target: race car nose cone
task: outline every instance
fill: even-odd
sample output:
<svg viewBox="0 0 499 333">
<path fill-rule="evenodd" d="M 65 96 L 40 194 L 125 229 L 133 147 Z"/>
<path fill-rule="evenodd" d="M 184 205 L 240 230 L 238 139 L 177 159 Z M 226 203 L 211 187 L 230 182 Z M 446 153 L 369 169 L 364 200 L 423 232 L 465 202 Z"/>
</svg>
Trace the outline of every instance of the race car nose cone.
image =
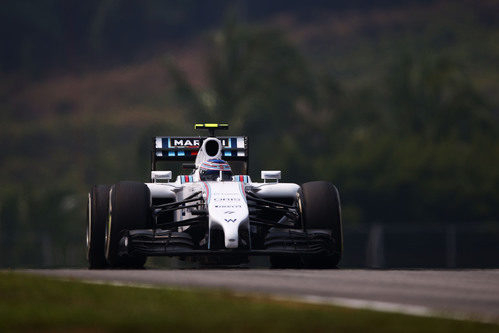
<svg viewBox="0 0 499 333">
<path fill-rule="evenodd" d="M 206 189 L 208 200 L 209 228 L 219 228 L 223 230 L 225 248 L 230 249 L 238 248 L 239 244 L 239 228 L 243 226 L 247 227 L 249 216 L 248 208 L 241 183 L 229 181 L 227 182 L 206 182 Z"/>
<path fill-rule="evenodd" d="M 228 237 L 226 237 L 225 242 L 225 247 L 228 248 L 237 248 L 238 246 L 238 239 L 235 237 L 228 238 L 231 236 L 234 236 L 234 231 L 233 234 Z M 231 231 L 227 230 L 229 228 L 224 228 L 225 233 L 226 232 L 230 232 Z M 237 236 L 237 230 L 235 233 L 235 236 Z"/>
</svg>

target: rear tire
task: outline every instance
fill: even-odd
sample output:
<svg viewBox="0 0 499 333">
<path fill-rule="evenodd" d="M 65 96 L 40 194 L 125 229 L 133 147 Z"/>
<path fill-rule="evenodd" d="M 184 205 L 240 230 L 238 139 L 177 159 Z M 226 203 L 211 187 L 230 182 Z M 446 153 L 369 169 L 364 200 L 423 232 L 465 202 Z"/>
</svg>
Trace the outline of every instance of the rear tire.
<svg viewBox="0 0 499 333">
<path fill-rule="evenodd" d="M 136 256 L 120 255 L 119 251 L 120 241 L 123 235 L 123 231 L 137 229 L 147 229 L 152 228 L 152 218 L 150 208 L 151 202 L 149 189 L 144 183 L 125 181 L 118 183 L 112 187 L 110 193 L 108 221 L 106 225 L 106 258 L 111 267 L 116 268 L 142 268 L 147 260 L 146 256 Z"/>
<path fill-rule="evenodd" d="M 327 253 L 319 255 L 303 256 L 302 259 L 305 266 L 311 268 L 335 268 L 341 259 L 343 247 L 343 238 L 340 200 L 338 190 L 332 183 L 323 181 L 303 183 L 299 192 L 299 204 L 301 208 L 302 223 L 305 230 L 310 233 L 313 229 L 317 229 L 326 230 L 331 232 L 331 241 L 327 249 Z"/>
<path fill-rule="evenodd" d="M 105 256 L 105 229 L 108 213 L 109 191 L 110 186 L 104 185 L 94 185 L 88 195 L 87 212 L 86 244 L 87 248 L 87 259 L 90 269 L 102 269 L 107 267 L 107 262 Z"/>
</svg>

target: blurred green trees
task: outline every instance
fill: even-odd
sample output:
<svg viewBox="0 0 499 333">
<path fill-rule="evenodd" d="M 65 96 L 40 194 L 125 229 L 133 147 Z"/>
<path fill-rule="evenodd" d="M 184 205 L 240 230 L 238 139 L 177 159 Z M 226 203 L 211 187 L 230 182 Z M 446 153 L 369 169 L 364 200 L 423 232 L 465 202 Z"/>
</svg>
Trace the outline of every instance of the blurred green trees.
<svg viewBox="0 0 499 333">
<path fill-rule="evenodd" d="M 306 114 L 309 108 L 300 111 L 300 106 L 307 106 L 314 102 L 315 87 L 314 77 L 302 55 L 279 31 L 248 27 L 239 25 L 232 18 L 227 21 L 224 29 L 214 35 L 214 46 L 207 60 L 207 87 L 197 91 L 188 81 L 184 74 L 174 65 L 170 63 L 170 72 L 175 81 L 175 90 L 178 101 L 186 112 L 186 119 L 188 123 L 211 121 L 218 122 L 228 122 L 233 133 L 245 133 L 250 134 L 252 169 L 284 166 L 284 160 L 296 151 L 294 147 L 295 133 L 303 132 L 308 126 L 302 122 L 310 116 Z"/>
<path fill-rule="evenodd" d="M 398 41 L 383 44 L 391 57 L 386 68 L 375 61 L 369 62 L 372 39 L 353 38 L 342 46 L 357 43 L 361 46 L 350 53 L 334 52 L 312 55 L 305 53 L 308 43 L 296 47 L 285 33 L 260 26 L 239 24 L 233 16 L 212 37 L 213 46 L 206 58 L 206 80 L 201 87 L 195 87 L 173 63 L 168 64 L 170 78 L 175 83 L 173 91 L 164 92 L 168 98 L 157 96 L 152 108 L 136 112 L 166 111 L 164 118 L 146 116 L 144 122 L 136 122 L 137 116 L 119 109 L 102 112 L 99 102 L 82 123 L 69 111 L 54 116 L 47 125 L 34 100 L 29 107 L 9 99 L 20 88 L 7 77 L 3 82 L 0 104 L 4 133 L 0 133 L 0 178 L 0 266 L 54 264 L 83 262 L 85 201 L 87 189 L 94 183 L 113 183 L 121 179 L 148 180 L 150 138 L 155 135 L 190 135 L 193 122 L 229 122 L 232 134 L 248 135 L 250 139 L 250 174 L 257 181 L 261 169 L 282 169 L 285 181 L 302 182 L 318 179 L 332 180 L 340 188 L 345 224 L 378 222 L 453 222 L 497 221 L 499 214 L 499 140 L 498 107 L 475 88 L 468 74 L 470 65 L 457 62 L 460 55 L 425 49 L 418 53 L 398 54 Z M 88 1 L 84 2 L 8 0 L 0 13 L 0 34 L 4 47 L 0 49 L 0 71 L 36 74 L 53 68 L 64 69 L 83 58 L 91 61 L 104 58 L 103 64 L 126 62 L 160 41 L 179 41 L 217 21 L 202 21 L 204 16 L 218 18 L 226 2 L 174 1 Z M 385 78 L 352 85 L 327 64 L 376 66 L 364 76 L 383 71 Z M 454 32 L 476 27 L 475 37 L 483 35 L 483 39 L 460 39 L 462 49 L 477 50 L 481 40 L 493 40 L 498 33 L 491 18 L 487 25 L 441 26 Z M 476 52 L 478 68 L 488 68 L 494 63 L 494 46 Z M 58 257 L 71 247 L 77 260 Z M 126 92 L 109 94 L 110 99 L 127 98 Z M 132 117 L 122 125 L 111 116 Z M 367 60 L 363 62 L 350 61 L 349 54 Z M 139 98 L 131 108 L 150 103 Z M 482 81 L 493 89 L 492 75 Z M 433 39 L 433 30 L 428 30 L 424 38 Z M 489 13 L 485 5 L 480 11 L 481 15 Z M 457 11 L 463 14 L 467 7 L 463 5 Z M 434 21 L 438 31 L 443 21 Z M 177 110 L 174 122 L 168 119 Z"/>
<path fill-rule="evenodd" d="M 224 29 L 214 36 L 214 47 L 207 63 L 207 86 L 199 91 L 194 88 L 178 68 L 170 64 L 170 71 L 176 82 L 175 91 L 180 105 L 186 109 L 189 122 L 212 121 L 230 122 L 234 132 L 250 135 L 252 176 L 258 178 L 257 170 L 281 168 L 288 180 L 301 182 L 316 179 L 326 179 L 337 183 L 342 194 L 345 218 L 350 222 L 385 222 L 494 220 L 499 214 L 499 171 L 495 167 L 499 161 L 499 125 L 490 105 L 479 95 L 462 69 L 449 58 L 433 56 L 419 58 L 404 55 L 386 74 L 385 85 L 378 87 L 345 90 L 330 74 L 314 72 L 306 61 L 286 38 L 279 32 L 237 25 L 230 19 Z"/>
<path fill-rule="evenodd" d="M 0 72 L 13 72 L 20 71 L 30 75 L 48 74 L 55 68 L 86 68 L 90 65 L 115 65 L 116 63 L 129 61 L 155 47 L 158 42 L 171 41 L 178 41 L 218 22 L 223 13 L 228 1 L 222 0 L 208 2 L 196 0 L 183 1 L 135 0 L 98 0 L 76 1 L 54 0 L 4 0 L 0 14 L 0 39 L 2 43 L 0 50 Z"/>
<path fill-rule="evenodd" d="M 364 97 L 362 92 L 352 92 L 364 101 L 359 107 L 370 111 L 346 109 L 359 115 L 355 117 L 342 117 L 342 124 L 333 125 L 352 129 L 349 134 L 330 130 L 330 140 L 343 142 L 342 147 L 321 158 L 321 162 L 316 170 L 318 176 L 322 170 L 331 170 L 327 174 L 339 184 L 342 189 L 346 211 L 360 221 L 429 221 L 450 222 L 480 220 L 493 220 L 499 216 L 499 173 L 495 167 L 499 161 L 498 119 L 493 113 L 493 108 L 484 101 L 473 87 L 463 71 L 449 59 L 428 57 L 419 59 L 403 57 L 401 61 L 390 70 L 384 87 L 372 91 L 373 96 Z"/>
</svg>

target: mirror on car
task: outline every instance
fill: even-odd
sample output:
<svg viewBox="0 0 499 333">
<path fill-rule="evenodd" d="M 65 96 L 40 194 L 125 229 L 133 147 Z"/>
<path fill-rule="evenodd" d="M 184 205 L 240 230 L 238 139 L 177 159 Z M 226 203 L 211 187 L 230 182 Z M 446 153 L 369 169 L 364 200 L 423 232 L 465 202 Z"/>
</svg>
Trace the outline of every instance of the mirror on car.
<svg viewBox="0 0 499 333">
<path fill-rule="evenodd" d="M 279 170 L 268 170 L 264 171 L 261 171 L 261 177 L 264 181 L 265 184 L 267 181 L 268 180 L 275 180 L 277 183 L 281 178 L 281 171 Z"/>
<path fill-rule="evenodd" d="M 172 178 L 172 171 L 151 171 L 151 179 L 153 183 L 156 183 L 161 181 L 165 181 L 169 182 Z"/>
</svg>

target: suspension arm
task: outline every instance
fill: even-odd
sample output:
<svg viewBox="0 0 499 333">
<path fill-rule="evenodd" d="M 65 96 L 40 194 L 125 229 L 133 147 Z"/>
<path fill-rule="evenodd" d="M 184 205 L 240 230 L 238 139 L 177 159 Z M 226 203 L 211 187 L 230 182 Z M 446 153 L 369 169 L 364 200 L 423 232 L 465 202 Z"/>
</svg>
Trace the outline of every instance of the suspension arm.
<svg viewBox="0 0 499 333">
<path fill-rule="evenodd" d="M 294 209 L 297 207 L 294 205 L 288 205 L 283 203 L 275 202 L 263 199 L 255 195 L 254 193 L 248 191 L 246 192 L 247 196 L 247 199 L 250 200 L 260 203 L 272 206 L 277 206 L 276 208 L 280 207 L 284 207 L 290 209 Z"/>
<path fill-rule="evenodd" d="M 198 196 L 203 192 L 199 191 L 195 193 L 194 193 L 183 200 L 182 201 L 178 201 L 171 203 L 162 204 L 158 205 L 154 205 L 153 204 L 152 209 L 169 208 L 174 207 L 187 203 L 203 199 L 196 196 Z"/>
</svg>

